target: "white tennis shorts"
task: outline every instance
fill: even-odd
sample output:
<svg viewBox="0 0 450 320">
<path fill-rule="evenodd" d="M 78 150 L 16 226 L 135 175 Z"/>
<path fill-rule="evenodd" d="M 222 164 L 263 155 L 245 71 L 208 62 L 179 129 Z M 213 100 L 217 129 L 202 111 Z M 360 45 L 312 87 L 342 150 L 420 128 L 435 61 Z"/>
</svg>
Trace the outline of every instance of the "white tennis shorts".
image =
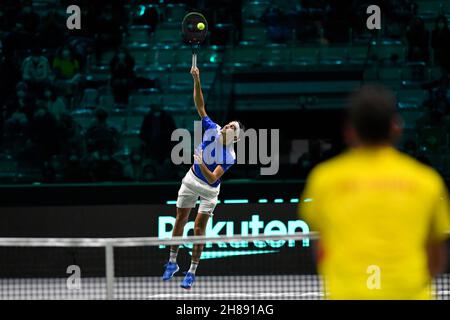
<svg viewBox="0 0 450 320">
<path fill-rule="evenodd" d="M 200 203 L 198 212 L 207 214 L 212 216 L 218 200 L 218 196 L 220 191 L 220 185 L 217 187 L 213 187 L 207 184 L 193 174 L 191 167 L 185 176 L 182 181 L 182 184 L 178 192 L 177 204 L 177 208 L 194 208 L 198 199 L 200 198 Z"/>
</svg>

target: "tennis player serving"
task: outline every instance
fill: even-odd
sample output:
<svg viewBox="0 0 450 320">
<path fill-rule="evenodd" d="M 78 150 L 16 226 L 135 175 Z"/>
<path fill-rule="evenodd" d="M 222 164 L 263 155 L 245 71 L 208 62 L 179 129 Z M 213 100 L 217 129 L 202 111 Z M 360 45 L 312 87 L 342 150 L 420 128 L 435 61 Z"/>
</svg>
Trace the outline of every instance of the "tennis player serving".
<svg viewBox="0 0 450 320">
<path fill-rule="evenodd" d="M 197 201 L 200 197 L 199 210 L 195 221 L 194 234 L 197 236 L 204 235 L 207 223 L 215 208 L 220 190 L 221 178 L 226 171 L 236 162 L 236 155 L 234 149 L 234 143 L 238 141 L 243 125 L 238 121 L 233 121 L 222 127 L 213 122 L 206 114 L 200 79 L 199 69 L 192 66 L 191 71 L 194 82 L 194 88 L 193 97 L 198 113 L 202 120 L 202 126 L 205 131 L 202 142 L 196 149 L 194 157 L 194 163 L 183 179 L 178 193 L 177 204 L 177 214 L 172 236 L 182 236 L 184 228 L 188 220 L 191 209 L 195 207 Z M 195 275 L 200 259 L 204 244 L 197 244 L 193 246 L 191 263 L 190 267 L 181 283 L 181 287 L 185 289 L 191 289 L 195 279 Z M 170 257 L 163 275 L 163 281 L 170 280 L 179 269 L 177 262 L 178 246 L 174 245 L 170 249 Z"/>
</svg>

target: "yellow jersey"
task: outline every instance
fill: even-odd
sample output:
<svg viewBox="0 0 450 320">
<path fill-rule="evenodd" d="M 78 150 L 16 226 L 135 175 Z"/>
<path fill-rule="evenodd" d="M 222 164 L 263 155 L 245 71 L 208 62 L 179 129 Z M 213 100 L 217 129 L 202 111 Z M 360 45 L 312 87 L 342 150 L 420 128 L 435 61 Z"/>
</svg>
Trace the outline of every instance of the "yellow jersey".
<svg viewBox="0 0 450 320">
<path fill-rule="evenodd" d="M 63 77 L 68 79 L 73 77 L 79 70 L 79 64 L 77 60 L 72 60 L 64 59 L 57 57 L 56 57 L 53 62 L 53 68 L 58 70 Z"/>
<path fill-rule="evenodd" d="M 428 269 L 426 248 L 427 240 L 444 241 L 450 227 L 449 202 L 446 186 L 437 172 L 391 147 L 360 147 L 348 151 L 315 167 L 308 178 L 299 208 L 301 217 L 309 223 L 312 230 L 318 231 L 320 236 L 318 266 L 318 271 L 323 277 L 329 299 L 431 299 L 430 286 L 432 280 Z"/>
</svg>

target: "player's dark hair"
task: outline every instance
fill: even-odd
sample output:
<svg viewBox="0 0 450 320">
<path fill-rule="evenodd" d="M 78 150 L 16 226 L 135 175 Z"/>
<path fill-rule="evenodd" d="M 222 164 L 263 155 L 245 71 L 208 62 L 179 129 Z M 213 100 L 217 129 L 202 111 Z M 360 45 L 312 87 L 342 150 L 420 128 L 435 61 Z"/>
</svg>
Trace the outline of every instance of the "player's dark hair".
<svg viewBox="0 0 450 320">
<path fill-rule="evenodd" d="M 233 120 L 238 123 L 239 127 L 241 130 L 241 131 L 245 131 L 245 128 L 241 121 L 237 120 Z"/>
<path fill-rule="evenodd" d="M 394 95 L 391 91 L 380 85 L 367 85 L 351 95 L 348 104 L 348 119 L 350 123 L 355 129 L 362 142 L 369 143 L 374 143 L 387 142 L 391 140 L 391 124 L 396 116 L 396 99 Z"/>
<path fill-rule="evenodd" d="M 240 136 L 237 138 L 240 139 L 243 134 L 245 130 L 245 128 L 241 121 L 237 120 L 233 120 L 238 123 L 240 130 Z"/>
</svg>

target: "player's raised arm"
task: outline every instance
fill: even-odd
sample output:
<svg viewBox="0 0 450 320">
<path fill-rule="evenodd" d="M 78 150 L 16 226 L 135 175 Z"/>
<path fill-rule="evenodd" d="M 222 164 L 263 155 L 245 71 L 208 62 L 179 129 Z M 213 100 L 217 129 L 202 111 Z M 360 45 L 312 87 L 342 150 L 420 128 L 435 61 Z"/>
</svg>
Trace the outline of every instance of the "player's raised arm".
<svg viewBox="0 0 450 320">
<path fill-rule="evenodd" d="M 199 69 L 195 67 L 191 67 L 191 73 L 193 77 L 194 83 L 194 89 L 193 94 L 194 102 L 196 106 L 198 112 L 201 118 L 207 116 L 205 109 L 204 101 L 201 86 L 199 71 Z"/>
</svg>

